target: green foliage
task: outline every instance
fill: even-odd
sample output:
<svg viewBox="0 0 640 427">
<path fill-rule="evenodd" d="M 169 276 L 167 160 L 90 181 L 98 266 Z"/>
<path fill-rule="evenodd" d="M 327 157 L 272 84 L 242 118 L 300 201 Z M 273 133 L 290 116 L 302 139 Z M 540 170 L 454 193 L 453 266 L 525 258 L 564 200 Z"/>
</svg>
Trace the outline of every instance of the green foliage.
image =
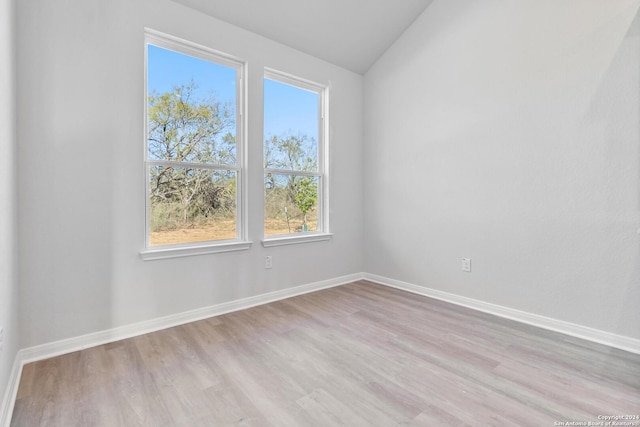
<svg viewBox="0 0 640 427">
<path fill-rule="evenodd" d="M 197 166 L 203 164 L 236 166 L 235 116 L 232 105 L 219 103 L 212 94 L 205 97 L 199 92 L 196 83 L 192 82 L 162 94 L 152 93 L 148 99 L 148 159 L 173 163 L 150 166 L 150 231 L 157 231 L 198 226 L 217 219 L 235 218 L 237 177 L 234 171 L 214 170 Z M 295 174 L 290 172 L 316 172 L 318 168 L 317 154 L 318 148 L 316 140 L 305 135 L 283 135 L 267 138 L 264 143 L 266 168 L 287 171 L 288 173 L 266 175 L 265 182 L 267 193 L 265 201 L 268 219 L 285 218 L 287 223 L 306 230 L 307 224 L 307 215 L 318 206 L 318 178 Z"/>
<path fill-rule="evenodd" d="M 309 210 L 317 204 L 317 186 L 314 179 L 308 177 L 304 177 L 298 181 L 294 199 L 294 203 L 305 216 Z"/>
<path fill-rule="evenodd" d="M 148 100 L 148 159 L 197 164 L 235 165 L 236 149 L 234 131 L 235 127 L 233 110 L 230 105 L 218 103 L 212 95 L 207 98 L 198 95 L 197 85 L 193 82 L 187 85 L 176 87 L 170 92 L 160 94 L 152 93 Z M 150 170 L 151 231 L 191 226 L 217 217 L 233 217 L 235 212 L 236 177 L 233 171 L 212 170 L 195 166 L 166 166 L 154 165 Z"/>
<path fill-rule="evenodd" d="M 318 149 L 316 140 L 305 135 L 282 135 L 280 136 L 273 136 L 266 139 L 264 144 L 265 154 L 265 168 L 270 169 L 279 169 L 295 171 L 303 171 L 307 172 L 316 171 L 318 167 L 317 158 Z"/>
<path fill-rule="evenodd" d="M 190 84 L 174 87 L 172 91 L 160 94 L 152 93 L 148 100 L 148 147 L 150 159 L 197 163 L 222 164 L 235 164 L 236 147 L 234 134 L 235 126 L 234 112 L 231 104 L 222 104 L 216 101 L 213 95 L 207 97 L 197 96 L 198 88 L 193 80 Z"/>
<path fill-rule="evenodd" d="M 167 167 L 158 166 L 151 169 L 151 230 L 155 231 L 200 225 L 217 218 L 233 218 L 235 214 L 235 205 L 236 183 L 235 172 L 219 171 L 191 168 Z"/>
<path fill-rule="evenodd" d="M 303 219 L 303 229 L 306 228 L 306 217 L 308 212 L 317 206 L 318 198 L 317 178 L 290 173 L 284 174 L 271 173 L 265 177 L 265 184 L 267 191 L 267 217 L 274 218 L 283 215 L 289 220 L 292 215 L 297 215 L 291 209 L 287 210 L 288 206 L 294 207 L 301 215 Z M 265 169 L 279 169 L 284 171 L 309 172 L 314 172 L 318 170 L 317 155 L 318 151 L 317 142 L 306 135 L 284 135 L 267 138 L 264 143 L 265 155 Z"/>
</svg>

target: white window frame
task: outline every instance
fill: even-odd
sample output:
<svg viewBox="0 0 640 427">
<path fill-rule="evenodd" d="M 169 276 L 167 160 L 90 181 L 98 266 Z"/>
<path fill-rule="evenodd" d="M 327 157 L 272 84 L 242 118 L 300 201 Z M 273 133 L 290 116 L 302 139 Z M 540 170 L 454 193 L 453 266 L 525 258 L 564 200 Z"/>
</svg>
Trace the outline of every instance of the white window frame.
<svg viewBox="0 0 640 427">
<path fill-rule="evenodd" d="M 205 46 L 182 39 L 153 30 L 145 28 L 144 47 L 144 170 L 145 190 L 145 244 L 140 256 L 145 260 L 152 260 L 224 252 L 246 250 L 250 248 L 252 243 L 247 240 L 248 225 L 246 208 L 247 204 L 246 171 L 246 106 L 246 62 L 240 59 Z M 152 45 L 232 68 L 236 69 L 236 165 L 193 164 L 185 162 L 158 161 L 148 159 L 148 84 L 147 80 L 148 70 L 148 61 L 147 57 L 148 45 Z M 154 165 L 190 166 L 203 169 L 236 171 L 236 238 L 227 240 L 216 240 L 165 245 L 150 245 L 150 202 L 149 197 L 150 191 L 149 178 L 150 168 Z"/>
<path fill-rule="evenodd" d="M 275 174 L 288 174 L 302 176 L 313 176 L 318 177 L 318 221 L 317 230 L 300 233 L 293 233 L 268 236 L 264 235 L 262 242 L 263 247 L 269 247 L 302 243 L 331 240 L 333 234 L 329 232 L 329 126 L 329 87 L 324 85 L 283 72 L 265 67 L 263 80 L 267 79 L 319 94 L 318 95 L 319 100 L 318 113 L 318 121 L 319 125 L 318 134 L 318 172 L 312 172 L 294 171 L 278 169 L 264 168 L 263 176 L 270 173 Z M 263 185 L 263 195 L 266 190 Z M 264 232 L 264 217 L 263 219 L 263 234 Z"/>
</svg>

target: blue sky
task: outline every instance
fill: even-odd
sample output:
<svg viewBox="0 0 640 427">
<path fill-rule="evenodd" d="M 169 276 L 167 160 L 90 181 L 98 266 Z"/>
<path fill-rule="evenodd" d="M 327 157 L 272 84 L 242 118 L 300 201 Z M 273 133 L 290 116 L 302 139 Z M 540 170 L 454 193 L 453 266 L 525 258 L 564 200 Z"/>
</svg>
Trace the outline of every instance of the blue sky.
<svg viewBox="0 0 640 427">
<path fill-rule="evenodd" d="M 220 102 L 230 101 L 234 104 L 236 88 L 235 70 L 231 68 L 155 46 L 148 45 L 148 74 L 147 78 L 149 93 L 154 90 L 159 93 L 170 91 L 173 87 L 187 84 L 192 80 L 197 82 L 199 90 L 202 94 L 209 94 L 213 91 Z M 264 118 L 264 134 L 267 138 L 272 135 L 293 134 L 303 133 L 317 140 L 318 136 L 318 94 L 275 81 L 264 79 L 264 88 L 265 109 Z"/>
<path fill-rule="evenodd" d="M 265 137 L 290 133 L 294 135 L 301 133 L 318 140 L 318 94 L 311 92 L 269 79 L 264 79 L 264 133 Z"/>
<path fill-rule="evenodd" d="M 192 80 L 196 81 L 201 92 L 207 94 L 214 91 L 220 101 L 234 101 L 236 88 L 235 73 L 234 69 L 165 49 L 149 45 L 148 52 L 148 88 L 150 93 L 153 89 L 159 93 L 171 91 L 173 87 L 187 84 Z"/>
</svg>

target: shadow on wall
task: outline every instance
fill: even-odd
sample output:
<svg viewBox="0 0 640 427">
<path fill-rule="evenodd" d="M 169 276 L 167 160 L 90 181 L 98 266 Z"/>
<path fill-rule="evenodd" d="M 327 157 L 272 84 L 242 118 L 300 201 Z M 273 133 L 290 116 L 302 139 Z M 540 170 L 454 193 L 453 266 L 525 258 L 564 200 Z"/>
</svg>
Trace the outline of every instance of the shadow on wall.
<svg viewBox="0 0 640 427">
<path fill-rule="evenodd" d="M 640 338 L 640 315 L 636 315 L 636 322 L 627 321 L 629 313 L 639 313 L 640 299 L 640 216 L 640 139 L 640 45 L 640 10 L 636 14 L 594 93 L 584 118 L 584 133 L 595 134 L 603 141 L 600 157 L 602 161 L 600 174 L 609 184 L 607 191 L 593 197 L 594 211 L 604 214 L 607 227 L 599 231 L 603 236 L 593 236 L 602 243 L 599 258 L 611 266 L 608 270 L 616 273 L 603 275 L 600 279 L 603 293 L 603 301 L 607 301 L 607 291 L 613 280 L 620 290 L 615 300 L 609 301 L 602 308 L 606 315 L 616 319 L 612 323 L 627 336 Z M 611 239 L 611 235 L 616 235 L 617 239 Z"/>
</svg>

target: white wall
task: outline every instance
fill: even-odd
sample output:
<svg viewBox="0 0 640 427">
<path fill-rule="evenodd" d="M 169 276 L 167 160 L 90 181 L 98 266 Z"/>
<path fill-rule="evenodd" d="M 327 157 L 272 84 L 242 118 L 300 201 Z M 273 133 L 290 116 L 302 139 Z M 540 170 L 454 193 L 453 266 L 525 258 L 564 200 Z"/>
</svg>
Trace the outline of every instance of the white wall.
<svg viewBox="0 0 640 427">
<path fill-rule="evenodd" d="M 19 347 L 18 310 L 17 249 L 18 249 L 16 229 L 17 220 L 16 213 L 16 185 L 15 162 L 16 126 L 15 103 L 15 39 L 14 35 L 15 9 L 15 0 L 0 0 L 0 326 L 3 330 L 3 334 L 0 355 L 0 406 L 0 418 L 2 413 L 2 398 L 8 382 L 14 359 Z"/>
<path fill-rule="evenodd" d="M 19 216 L 22 348 L 292 287 L 362 272 L 362 77 L 166 0 L 131 1 L 127 0 L 23 0 L 18 7 Z M 249 105 L 249 184 L 250 237 L 254 243 L 250 251 L 143 262 L 138 255 L 144 243 L 143 102 L 143 31 L 146 26 L 235 55 L 248 61 Z M 331 85 L 331 227 L 335 235 L 333 241 L 265 249 L 260 244 L 262 233 L 262 69 L 266 66 Z M 273 254 L 273 270 L 264 270 L 264 255 Z"/>
<path fill-rule="evenodd" d="M 364 271 L 640 339 L 640 257 L 639 74 L 640 23 L 635 19 L 639 0 L 525 0 L 510 5 L 496 0 L 436 0 L 366 76 L 362 77 L 168 1 L 24 0 L 18 2 L 18 202 L 19 209 L 20 347 L 27 347 L 273 291 Z M 137 255 L 143 244 L 144 176 L 142 171 L 143 27 L 153 28 L 239 56 L 249 61 L 250 168 L 251 251 L 145 262 Z M 331 219 L 333 242 L 266 249 L 261 248 L 261 81 L 263 65 L 332 85 L 332 179 Z M 0 301 L 16 301 L 15 273 L 0 287 Z M 3 204 L 0 216 L 2 231 L 14 228 L 13 203 Z M 6 312 L 5 336 L 15 336 L 17 302 Z M 14 172 L 9 165 L 0 190 L 12 194 Z M 460 273 L 459 258 L 473 258 L 473 273 Z M 16 239 L 3 240 L 0 255 L 15 253 Z M 0 47 L 2 60 L 12 53 L 9 35 Z M 274 255 L 274 269 L 263 270 L 263 256 Z M 16 118 L 10 111 L 0 115 L 3 124 Z M 363 150 L 362 121 L 367 145 Z"/>
<path fill-rule="evenodd" d="M 436 0 L 365 76 L 365 271 L 370 273 L 630 337 L 640 338 L 640 125 L 640 24 L 637 0 L 524 0 L 516 2 L 493 0 Z M 460 258 L 472 257 L 472 273 L 461 273 Z"/>
</svg>

